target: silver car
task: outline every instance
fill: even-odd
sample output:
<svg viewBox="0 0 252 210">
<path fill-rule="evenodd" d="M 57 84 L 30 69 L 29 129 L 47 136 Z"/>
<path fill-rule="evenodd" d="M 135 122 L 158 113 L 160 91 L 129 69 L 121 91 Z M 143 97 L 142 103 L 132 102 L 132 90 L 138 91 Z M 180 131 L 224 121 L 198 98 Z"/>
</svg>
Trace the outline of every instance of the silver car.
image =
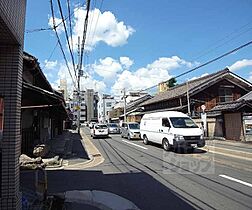
<svg viewBox="0 0 252 210">
<path fill-rule="evenodd" d="M 112 134 L 119 134 L 120 132 L 120 128 L 118 124 L 116 123 L 109 123 L 107 124 L 109 131 L 109 133 Z"/>
<path fill-rule="evenodd" d="M 122 123 L 121 132 L 121 137 L 124 137 L 130 139 L 128 140 L 133 139 L 140 139 L 140 128 L 139 123 L 135 122 L 125 122 L 127 123 Z"/>
</svg>

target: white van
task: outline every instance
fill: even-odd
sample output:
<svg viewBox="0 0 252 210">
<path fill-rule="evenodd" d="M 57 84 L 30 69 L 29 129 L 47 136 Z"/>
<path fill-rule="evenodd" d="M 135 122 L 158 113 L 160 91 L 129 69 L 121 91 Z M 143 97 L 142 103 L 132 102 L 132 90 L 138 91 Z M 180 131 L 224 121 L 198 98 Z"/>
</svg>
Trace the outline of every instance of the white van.
<svg viewBox="0 0 252 210">
<path fill-rule="evenodd" d="M 148 144 L 148 142 L 152 142 L 160 144 L 163 146 L 164 150 L 169 151 L 172 147 L 176 150 L 180 148 L 189 148 L 187 147 L 193 148 L 194 146 L 201 147 L 205 146 L 205 142 L 203 138 L 203 131 L 194 123 L 192 119 L 185 114 L 180 112 L 174 111 L 168 111 L 164 112 L 159 112 L 155 113 L 145 114 L 141 120 L 140 127 L 140 134 L 144 144 Z"/>
</svg>

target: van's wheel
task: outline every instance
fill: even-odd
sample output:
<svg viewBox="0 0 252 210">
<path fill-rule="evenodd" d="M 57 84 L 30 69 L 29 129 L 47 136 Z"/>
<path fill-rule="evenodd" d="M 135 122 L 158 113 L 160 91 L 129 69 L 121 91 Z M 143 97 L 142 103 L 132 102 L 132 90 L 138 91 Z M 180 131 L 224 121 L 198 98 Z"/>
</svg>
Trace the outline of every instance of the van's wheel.
<svg viewBox="0 0 252 210">
<path fill-rule="evenodd" d="M 130 140 L 131 140 L 130 134 L 129 133 L 127 137 L 129 141 Z"/>
<path fill-rule="evenodd" d="M 143 142 L 146 146 L 149 142 L 148 139 L 146 135 L 144 135 L 143 138 Z"/>
<path fill-rule="evenodd" d="M 165 138 L 164 140 L 163 138 L 162 146 L 165 151 L 169 151 L 171 148 L 171 147 L 168 140 Z"/>
</svg>

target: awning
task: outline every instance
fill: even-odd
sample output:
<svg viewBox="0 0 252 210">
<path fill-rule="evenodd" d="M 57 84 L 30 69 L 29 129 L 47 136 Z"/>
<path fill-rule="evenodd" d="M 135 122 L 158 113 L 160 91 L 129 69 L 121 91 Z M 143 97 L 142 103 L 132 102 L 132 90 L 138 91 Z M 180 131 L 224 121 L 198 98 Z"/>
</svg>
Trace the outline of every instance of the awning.
<svg viewBox="0 0 252 210">
<path fill-rule="evenodd" d="M 64 116 L 67 116 L 67 112 L 64 103 L 64 99 L 58 95 L 52 92 L 43 89 L 28 83 L 24 82 L 23 81 L 22 94 L 22 98 L 21 109 L 35 109 L 48 108 L 52 109 L 57 112 L 61 112 Z"/>
</svg>

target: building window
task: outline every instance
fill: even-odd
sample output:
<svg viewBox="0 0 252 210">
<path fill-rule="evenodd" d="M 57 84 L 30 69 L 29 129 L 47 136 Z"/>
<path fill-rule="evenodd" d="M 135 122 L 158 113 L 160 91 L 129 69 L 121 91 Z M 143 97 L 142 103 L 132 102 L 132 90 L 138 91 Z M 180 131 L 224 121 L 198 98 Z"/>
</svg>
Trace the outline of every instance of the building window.
<svg viewBox="0 0 252 210">
<path fill-rule="evenodd" d="M 112 106 L 112 102 L 107 102 L 106 105 L 106 107 L 111 107 Z"/>
<path fill-rule="evenodd" d="M 233 101 L 233 95 L 232 88 L 228 88 L 222 87 L 224 88 L 219 88 L 219 101 L 220 103 L 225 102 L 229 102 Z"/>
</svg>

